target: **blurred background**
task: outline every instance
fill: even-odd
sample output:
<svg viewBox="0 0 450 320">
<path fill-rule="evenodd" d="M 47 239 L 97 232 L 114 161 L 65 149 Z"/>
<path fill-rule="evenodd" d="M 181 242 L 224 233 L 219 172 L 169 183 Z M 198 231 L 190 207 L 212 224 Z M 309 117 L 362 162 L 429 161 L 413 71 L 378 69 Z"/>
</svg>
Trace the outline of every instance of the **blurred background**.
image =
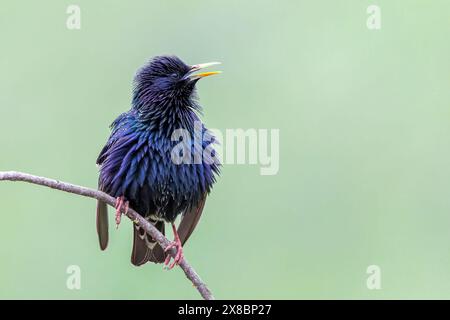
<svg viewBox="0 0 450 320">
<path fill-rule="evenodd" d="M 208 201 L 200 224 L 184 249 L 187 257 L 217 298 L 294 299 L 333 298 L 450 298 L 450 88 L 450 3 L 444 0 L 424 1 L 252 1 L 44 1 L 5 1 L 0 11 L 0 71 L 0 170 L 19 170 L 96 188 L 97 180 L 96 158 L 109 134 L 109 124 L 130 106 L 131 84 L 135 71 L 153 55 L 176 54 L 189 64 L 221 60 L 222 75 L 199 82 L 198 90 L 206 124 L 212 128 L 251 128 L 280 129 L 280 169 L 276 176 L 261 176 L 257 165 L 226 165 Z M 0 298 L 123 299 L 196 299 L 200 297 L 178 268 L 168 272 L 151 263 L 137 269 L 130 264 L 132 227 L 126 218 L 116 232 L 110 219 L 112 234 L 107 252 L 99 251 L 95 227 L 95 201 L 23 183 L 0 182 Z M 66 8 L 73 3 L 81 8 L 81 30 L 68 30 Z M 368 5 L 377 4 L 381 10 L 381 30 L 369 30 L 366 25 Z M 68 290 L 66 267 L 77 264 L 81 270 L 81 290 Z M 369 290 L 366 285 L 369 265 L 378 265 L 381 271 L 381 290 Z"/>
</svg>

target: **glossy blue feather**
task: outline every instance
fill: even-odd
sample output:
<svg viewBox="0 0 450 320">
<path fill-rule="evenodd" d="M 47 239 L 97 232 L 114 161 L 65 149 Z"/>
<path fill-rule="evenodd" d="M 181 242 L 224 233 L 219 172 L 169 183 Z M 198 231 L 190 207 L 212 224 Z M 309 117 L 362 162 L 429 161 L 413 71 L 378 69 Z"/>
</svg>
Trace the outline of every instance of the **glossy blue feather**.
<svg viewBox="0 0 450 320">
<path fill-rule="evenodd" d="M 194 137 L 194 123 L 200 120 L 197 114 L 201 109 L 195 98 L 195 82 L 181 82 L 181 77 L 189 71 L 189 67 L 175 57 L 160 57 L 153 60 L 141 69 L 136 76 L 131 110 L 120 115 L 111 125 L 112 130 L 110 138 L 100 154 L 97 162 L 100 166 L 99 188 L 114 197 L 124 196 L 136 210 L 146 216 L 151 215 L 172 222 L 177 216 L 198 203 L 211 189 L 219 170 L 219 163 L 204 162 L 197 164 L 174 164 L 171 159 L 171 153 L 178 141 L 171 141 L 173 130 L 184 128 Z M 192 140 L 191 147 L 192 152 L 201 151 L 210 144 L 210 140 L 201 143 L 202 150 L 196 150 Z M 173 76 L 174 72 L 179 74 L 178 80 Z M 202 125 L 202 131 L 206 133 L 206 128 Z"/>
</svg>

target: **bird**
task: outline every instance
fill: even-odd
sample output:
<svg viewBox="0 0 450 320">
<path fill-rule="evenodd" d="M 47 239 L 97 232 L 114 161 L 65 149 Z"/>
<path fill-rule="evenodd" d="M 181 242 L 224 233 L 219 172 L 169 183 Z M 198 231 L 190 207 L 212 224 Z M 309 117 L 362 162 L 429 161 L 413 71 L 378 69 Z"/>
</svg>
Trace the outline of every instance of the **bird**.
<svg viewBox="0 0 450 320">
<path fill-rule="evenodd" d="M 203 69 L 220 63 L 216 62 L 188 65 L 175 55 L 163 55 L 153 57 L 136 72 L 133 85 L 131 106 L 129 110 L 119 115 L 112 123 L 110 136 L 96 160 L 99 169 L 98 188 L 116 199 L 116 228 L 120 224 L 121 214 L 132 208 L 165 235 L 165 223 L 171 224 L 175 238 L 165 250 L 137 224 L 133 224 L 133 243 L 130 263 L 138 267 L 148 262 L 163 263 L 169 270 L 183 260 L 183 246 L 197 226 L 205 205 L 205 201 L 220 173 L 221 165 L 214 150 L 215 138 L 201 121 L 202 110 L 196 91 L 196 84 L 200 79 L 221 73 L 220 71 L 198 72 Z M 106 250 L 108 243 L 108 216 L 106 203 L 98 199 L 96 215 L 96 227 L 101 250 Z M 209 148 L 208 156 L 201 161 L 186 161 L 190 152 L 199 154 Z M 193 139 L 184 138 L 196 135 L 196 128 L 210 139 L 203 139 L 199 144 Z M 178 129 L 187 134 L 178 140 L 173 138 Z M 168 250 L 175 247 L 178 251 L 172 262 Z M 177 228 L 175 223 L 178 216 L 182 216 Z M 182 161 L 173 161 L 178 157 L 182 157 Z"/>
</svg>

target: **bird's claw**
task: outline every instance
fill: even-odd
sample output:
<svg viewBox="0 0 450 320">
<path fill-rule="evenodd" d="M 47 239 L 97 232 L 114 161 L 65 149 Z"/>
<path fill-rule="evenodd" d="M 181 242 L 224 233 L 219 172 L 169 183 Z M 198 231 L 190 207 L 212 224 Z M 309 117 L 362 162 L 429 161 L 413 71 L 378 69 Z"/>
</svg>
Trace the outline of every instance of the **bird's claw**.
<svg viewBox="0 0 450 320">
<path fill-rule="evenodd" d="M 118 227 L 121 221 L 121 218 L 122 212 L 127 213 L 129 208 L 129 202 L 124 200 L 126 199 L 122 196 L 116 198 L 116 206 L 115 204 L 116 212 L 115 219 L 116 225 L 116 229 L 118 229 Z"/>
<path fill-rule="evenodd" d="M 169 262 L 171 261 L 172 256 L 169 254 L 167 256 L 164 263 L 164 268 L 170 270 L 176 265 L 180 265 L 179 264 L 182 260 L 184 258 L 182 245 L 180 240 L 181 239 L 177 238 L 175 240 L 168 245 L 164 251 L 167 253 L 167 252 L 173 248 L 176 248 L 177 251 L 173 261 L 169 266 Z"/>
</svg>

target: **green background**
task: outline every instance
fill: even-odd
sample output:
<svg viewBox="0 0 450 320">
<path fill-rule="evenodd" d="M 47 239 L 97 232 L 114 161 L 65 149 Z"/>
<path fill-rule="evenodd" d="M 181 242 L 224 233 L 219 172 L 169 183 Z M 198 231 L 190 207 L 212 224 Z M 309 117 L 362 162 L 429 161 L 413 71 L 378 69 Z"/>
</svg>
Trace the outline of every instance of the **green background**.
<svg viewBox="0 0 450 320">
<path fill-rule="evenodd" d="M 450 298 L 450 123 L 450 1 L 358 1 L 54 1 L 3 1 L 0 10 L 0 170 L 19 170 L 96 188 L 97 174 L 95 159 L 109 134 L 108 126 L 116 116 L 130 107 L 131 83 L 135 71 L 152 56 L 166 53 L 178 55 L 189 64 L 219 60 L 223 74 L 200 82 L 198 87 L 207 125 L 212 128 L 280 128 L 280 170 L 276 176 L 261 176 L 257 165 L 226 165 L 209 199 L 201 222 L 185 249 L 185 255 L 218 298 Z M 2 182 L 0 186 L 0 298 L 124 298 L 131 299 L 200 298 L 181 270 L 163 271 L 161 266 L 149 264 L 137 269 L 129 263 L 132 225 L 127 219 L 116 232 L 110 219 L 112 234 L 108 251 L 99 251 L 95 229 L 95 201 L 27 184 Z M 74 3 L 81 6 L 81 30 L 66 29 L 66 6 Z M 366 28 L 367 8 L 372 3 L 381 7 L 381 30 L 375 31 Z M 81 269 L 81 290 L 66 289 L 66 267 L 77 264 Z M 368 265 L 381 267 L 381 290 L 369 290 L 366 286 Z"/>
</svg>

